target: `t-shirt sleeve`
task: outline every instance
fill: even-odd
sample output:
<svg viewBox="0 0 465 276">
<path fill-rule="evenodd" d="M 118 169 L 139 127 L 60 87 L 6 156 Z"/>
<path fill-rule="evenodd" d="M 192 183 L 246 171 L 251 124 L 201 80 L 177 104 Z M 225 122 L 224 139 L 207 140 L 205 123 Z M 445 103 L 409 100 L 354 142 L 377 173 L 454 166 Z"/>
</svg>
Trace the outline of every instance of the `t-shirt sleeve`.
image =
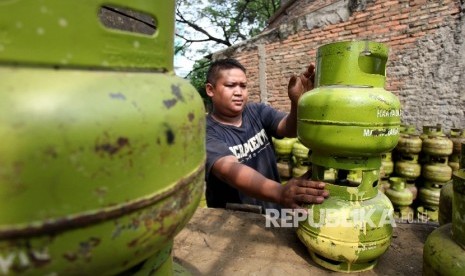
<svg viewBox="0 0 465 276">
<path fill-rule="evenodd" d="M 269 135 L 277 137 L 277 132 L 278 126 L 281 121 L 287 114 L 287 113 L 276 110 L 273 108 L 267 105 L 263 104 L 257 104 L 258 106 L 257 110 L 261 113 L 260 114 L 259 118 L 261 118 L 263 126 L 265 127 L 265 129 Z"/>
<path fill-rule="evenodd" d="M 211 133 L 207 133 L 206 145 L 207 155 L 205 180 L 206 178 L 207 181 L 210 176 L 211 169 L 214 163 L 219 159 L 225 156 L 233 155 L 233 154 L 229 149 L 225 142 L 224 142 L 220 139 L 215 134 L 210 132 Z"/>
</svg>

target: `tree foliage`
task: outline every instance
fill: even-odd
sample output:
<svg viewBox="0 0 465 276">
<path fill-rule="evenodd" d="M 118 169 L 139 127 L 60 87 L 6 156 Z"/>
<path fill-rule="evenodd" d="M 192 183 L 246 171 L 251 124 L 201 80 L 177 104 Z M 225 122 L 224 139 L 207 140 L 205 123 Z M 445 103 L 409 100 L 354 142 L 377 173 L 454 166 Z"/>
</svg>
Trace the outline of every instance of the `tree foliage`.
<svg viewBox="0 0 465 276">
<path fill-rule="evenodd" d="M 211 0 L 207 1 L 197 0 L 177 0 L 176 19 L 178 26 L 181 26 L 182 31 L 177 32 L 177 36 L 182 39 L 187 47 L 193 43 L 213 42 L 225 46 L 229 46 L 258 34 L 265 26 L 266 22 L 276 11 L 279 7 L 280 0 L 240 0 L 236 1 L 224 0 Z"/>
<path fill-rule="evenodd" d="M 211 101 L 209 97 L 207 96 L 205 87 L 206 81 L 206 77 L 208 69 L 210 65 L 210 60 L 205 58 L 198 60 L 194 63 L 193 70 L 194 73 L 191 74 L 189 78 L 192 85 L 196 88 L 203 100 L 206 108 L 209 109 L 211 105 Z"/>
<path fill-rule="evenodd" d="M 205 82 L 206 74 L 210 61 L 210 54 L 223 48 L 228 47 L 259 34 L 266 26 L 267 20 L 280 8 L 280 0 L 239 0 L 235 1 L 227 0 L 176 0 L 176 41 L 175 52 L 183 55 L 187 57 L 192 56 L 204 56 L 200 59 L 195 61 L 193 69 L 187 76 L 199 92 L 208 107 L 209 99 L 206 94 L 205 89 Z"/>
</svg>

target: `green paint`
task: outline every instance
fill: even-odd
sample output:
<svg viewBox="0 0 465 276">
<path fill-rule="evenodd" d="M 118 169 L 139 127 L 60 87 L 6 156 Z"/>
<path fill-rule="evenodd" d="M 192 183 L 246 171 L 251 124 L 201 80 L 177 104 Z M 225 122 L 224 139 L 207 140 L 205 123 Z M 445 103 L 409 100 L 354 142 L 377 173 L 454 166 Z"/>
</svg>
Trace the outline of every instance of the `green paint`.
<svg viewBox="0 0 465 276">
<path fill-rule="evenodd" d="M 360 42 L 341 42 L 323 46 L 318 49 L 318 56 L 316 74 L 316 88 L 310 93 L 305 93 L 298 102 L 298 137 L 303 144 L 313 150 L 312 162 L 317 164 L 348 169 L 367 168 L 377 169 L 380 165 L 379 157 L 381 153 L 391 151 L 396 145 L 399 138 L 401 112 L 400 103 L 396 96 L 384 89 L 385 75 L 385 66 L 387 59 L 387 48 L 383 44 Z"/>
<path fill-rule="evenodd" d="M 453 178 L 453 190 L 454 194 L 453 196 L 452 225 L 452 235 L 454 240 L 458 243 L 465 249 L 465 169 L 462 169 L 454 173 Z M 461 157 L 464 158 L 463 152 Z"/>
<path fill-rule="evenodd" d="M 444 225 L 452 222 L 452 212 L 453 190 L 453 186 L 452 181 L 450 181 L 444 185 L 441 189 L 440 193 L 439 208 L 439 213 L 438 220 L 440 225 Z"/>
<path fill-rule="evenodd" d="M 461 169 L 453 174 L 453 186 L 452 223 L 445 224 L 432 232 L 428 237 L 425 243 L 423 253 L 423 275 L 462 275 L 465 264 L 465 197 L 465 170 Z"/>
<path fill-rule="evenodd" d="M 423 251 L 423 266 L 422 273 L 426 276 L 435 276 L 442 275 L 459 276 L 463 275 L 463 269 L 465 266 L 465 250 L 451 238 L 451 224 L 446 224 L 433 231 L 427 238 Z"/>
<path fill-rule="evenodd" d="M 110 1 L 98 0 L 65 1 L 59 0 L 14 0 L 0 2 L 0 63 L 5 62 L 17 64 L 25 64 L 51 66 L 64 66 L 102 68 L 114 70 L 131 68 L 169 71 L 173 71 L 174 38 L 174 13 L 175 1 L 156 1 L 138 0 L 134 1 L 114 0 Z M 151 36 L 121 31 L 104 27 L 97 15 L 101 6 L 110 4 L 143 12 L 152 16 L 158 24 L 156 32 Z"/>
<path fill-rule="evenodd" d="M 361 86 L 384 87 L 385 79 L 385 71 L 388 55 L 388 49 L 386 45 L 370 41 L 347 41 L 328 44 L 318 48 L 317 57 L 317 73 L 315 78 L 316 86 L 343 85 Z"/>
<path fill-rule="evenodd" d="M 307 246 L 313 260 L 319 264 L 334 271 L 355 272 L 372 269 L 381 255 L 388 249 L 391 238 L 393 222 L 393 206 L 387 197 L 378 190 L 379 172 L 382 154 L 391 151 L 396 145 L 399 138 L 401 110 L 399 100 L 391 93 L 384 90 L 387 49 L 385 45 L 373 42 L 355 41 L 329 44 L 318 48 L 315 82 L 317 87 L 312 91 L 304 94 L 299 100 L 297 113 L 298 121 L 297 128 L 299 140 L 312 151 L 310 158 L 312 165 L 312 179 L 326 182 L 330 195 L 322 204 L 307 206 L 313 220 L 300 223 L 297 233 L 301 241 Z M 334 169 L 332 178 L 328 178 L 329 169 Z"/>
<path fill-rule="evenodd" d="M 389 180 L 390 184 L 390 188 L 389 188 L 385 191 L 385 195 L 388 197 L 393 204 L 396 209 L 399 209 L 399 207 L 410 206 L 413 202 L 413 195 L 411 191 L 406 187 L 406 184 L 404 179 L 399 177 L 390 177 Z"/>
<path fill-rule="evenodd" d="M 0 146 L 0 255 L 3 264 L 0 271 L 15 275 L 113 275 L 124 271 L 152 256 L 166 260 L 160 267 L 164 273 L 172 270 L 170 257 L 166 253 L 167 246 L 193 215 L 203 193 L 205 152 L 205 112 L 202 101 L 196 90 L 186 81 L 172 75 L 173 52 L 174 1 L 161 1 L 139 0 L 133 1 L 111 0 L 111 4 L 140 11 L 154 16 L 159 24 L 153 37 L 107 29 L 101 25 L 97 15 L 100 6 L 109 2 L 103 1 L 13 0 L 0 2 L 0 135 L 2 139 Z"/>
</svg>

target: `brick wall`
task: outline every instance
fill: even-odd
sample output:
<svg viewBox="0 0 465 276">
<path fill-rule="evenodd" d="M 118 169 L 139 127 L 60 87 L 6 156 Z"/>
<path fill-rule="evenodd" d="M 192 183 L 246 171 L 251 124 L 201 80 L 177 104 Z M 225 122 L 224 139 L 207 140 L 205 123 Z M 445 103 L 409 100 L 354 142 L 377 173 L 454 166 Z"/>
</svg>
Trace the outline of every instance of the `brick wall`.
<svg viewBox="0 0 465 276">
<path fill-rule="evenodd" d="M 387 74 L 386 89 L 398 95 L 404 110 L 403 123 L 416 125 L 419 131 L 423 125 L 443 124 L 446 130 L 455 127 L 465 128 L 465 41 L 465 17 L 462 12 L 464 4 L 459 0 L 432 1 L 428 0 L 297 0 L 280 16 L 276 18 L 262 34 L 252 39 L 215 54 L 214 58 L 232 56 L 240 60 L 248 70 L 249 87 L 252 101 L 264 101 L 281 110 L 288 111 L 287 84 L 289 77 L 304 70 L 308 63 L 315 62 L 316 49 L 320 46 L 332 42 L 348 40 L 371 40 L 387 44 L 390 48 L 389 61 L 387 65 Z M 265 83 L 266 99 L 260 94 L 260 82 Z M 260 46 L 266 54 L 258 55 Z"/>
</svg>

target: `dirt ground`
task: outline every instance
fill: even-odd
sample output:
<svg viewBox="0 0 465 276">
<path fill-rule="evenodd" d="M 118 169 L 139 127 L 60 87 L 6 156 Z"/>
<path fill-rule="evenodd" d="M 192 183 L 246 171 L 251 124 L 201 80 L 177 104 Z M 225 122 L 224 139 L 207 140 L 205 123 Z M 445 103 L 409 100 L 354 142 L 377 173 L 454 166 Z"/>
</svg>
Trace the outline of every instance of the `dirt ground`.
<svg viewBox="0 0 465 276">
<path fill-rule="evenodd" d="M 313 262 L 306 248 L 298 239 L 294 228 L 265 228 L 265 217 L 258 214 L 218 209 L 198 208 L 193 217 L 184 229 L 175 237 L 173 252 L 174 261 L 182 266 L 193 275 L 281 275 L 347 275 L 326 270 Z M 429 233 L 436 228 L 437 224 L 415 223 L 397 223 L 394 232 L 390 248 L 379 259 L 377 266 L 373 270 L 353 274 L 360 275 L 422 275 L 422 257 L 423 245 Z"/>
</svg>

